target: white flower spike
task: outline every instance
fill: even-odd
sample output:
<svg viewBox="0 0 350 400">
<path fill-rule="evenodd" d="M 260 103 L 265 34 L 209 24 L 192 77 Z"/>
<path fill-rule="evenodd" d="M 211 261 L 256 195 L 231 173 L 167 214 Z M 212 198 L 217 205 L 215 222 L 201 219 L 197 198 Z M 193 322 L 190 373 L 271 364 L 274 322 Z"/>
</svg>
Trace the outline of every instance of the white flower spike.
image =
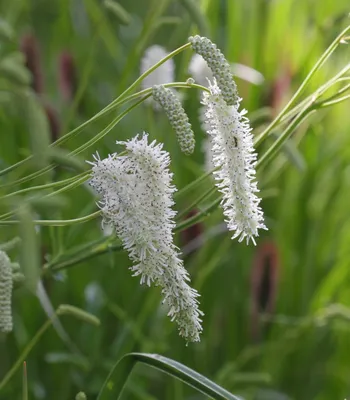
<svg viewBox="0 0 350 400">
<path fill-rule="evenodd" d="M 105 159 L 95 158 L 92 169 L 92 178 L 90 183 L 103 198 L 100 205 L 105 222 L 113 225 L 124 246 L 134 264 L 131 268 L 135 276 L 140 275 L 142 284 L 161 286 L 164 300 L 169 306 L 169 315 L 178 325 L 180 335 L 188 341 L 200 341 L 199 337 L 202 330 L 200 317 L 204 314 L 198 308 L 198 293 L 188 285 L 189 277 L 188 273 L 184 268 L 177 249 L 173 242 L 174 217 L 176 213 L 172 208 L 174 203 L 172 196 L 176 189 L 171 183 L 172 175 L 168 168 L 170 161 L 169 153 L 162 149 L 162 144 L 158 144 L 154 141 L 148 145 L 148 137 L 145 133 L 141 138 L 136 137 L 126 142 L 116 142 L 125 145 L 127 154 L 119 156 L 114 154 Z"/>
<path fill-rule="evenodd" d="M 224 211 L 225 219 L 229 230 L 235 232 L 232 238 L 238 238 L 241 242 L 245 237 L 248 244 L 250 239 L 255 243 L 254 237 L 258 236 L 258 229 L 267 229 L 264 223 L 263 213 L 259 205 L 261 199 L 255 194 L 259 191 L 255 179 L 256 172 L 255 168 L 257 155 L 253 147 L 253 138 L 249 124 L 249 120 L 245 117 L 246 110 L 239 111 L 239 100 L 237 105 L 228 106 L 215 79 L 209 85 L 210 93 L 204 93 L 203 103 L 206 107 L 206 122 L 209 128 L 207 133 L 211 136 L 214 167 L 219 168 L 214 173 L 216 184 L 223 196 L 221 204 Z"/>
</svg>

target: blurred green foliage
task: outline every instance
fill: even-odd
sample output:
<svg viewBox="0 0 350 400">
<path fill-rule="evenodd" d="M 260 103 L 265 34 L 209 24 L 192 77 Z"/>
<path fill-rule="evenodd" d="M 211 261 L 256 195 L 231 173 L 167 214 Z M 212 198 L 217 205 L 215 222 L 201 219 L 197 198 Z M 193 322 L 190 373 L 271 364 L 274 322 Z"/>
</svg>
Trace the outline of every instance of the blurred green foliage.
<svg viewBox="0 0 350 400">
<path fill-rule="evenodd" d="M 193 286 L 201 292 L 201 307 L 205 313 L 201 343 L 186 346 L 166 317 L 157 288 L 141 287 L 137 279 L 131 277 L 127 255 L 106 246 L 104 254 L 45 274 L 43 281 L 49 300 L 55 308 L 63 303 L 71 304 L 97 316 L 102 324 L 98 327 L 87 325 L 80 320 L 62 319 L 65 340 L 59 328 L 48 330 L 27 357 L 29 399 L 72 399 L 82 389 L 90 399 L 95 398 L 109 371 L 119 358 L 130 351 L 158 353 L 183 363 L 247 400 L 318 400 L 343 399 L 350 395 L 350 318 L 350 286 L 349 259 L 350 224 L 348 198 L 350 187 L 350 125 L 347 102 L 318 112 L 300 127 L 288 143 L 289 147 L 258 174 L 268 231 L 261 236 L 257 248 L 234 242 L 222 227 L 222 213 L 219 209 L 200 224 L 175 238 L 184 251 L 185 264 L 191 274 Z M 4 169 L 32 153 L 32 132 L 41 120 L 41 147 L 90 118 L 109 103 L 139 76 L 139 62 L 145 49 L 152 44 L 161 44 L 170 51 L 185 43 L 192 33 L 206 33 L 223 51 L 230 62 L 245 64 L 261 72 L 266 80 L 259 87 L 238 79 L 238 87 L 249 116 L 262 110 L 268 111 L 252 121 L 258 134 L 297 88 L 325 49 L 348 22 L 348 1 L 284 0 L 205 0 L 192 2 L 176 0 L 119 1 L 79 0 L 18 0 L 11 2 L 1 0 L 0 123 L 1 127 L 0 166 Z M 96 150 L 103 156 L 116 151 L 115 141 L 131 137 L 144 130 L 165 143 L 165 148 L 171 152 L 176 185 L 181 188 L 204 172 L 201 141 L 205 138 L 198 119 L 198 92 L 186 90 L 185 105 L 196 132 L 197 146 L 193 157 L 187 158 L 180 153 L 165 116 L 143 106 L 136 108 L 101 141 L 79 155 L 89 161 Z M 41 302 L 26 289 L 17 289 L 14 295 L 14 333 L 0 339 L 0 377 L 4 376 L 47 318 Z M 83 224 L 64 227 L 40 227 L 41 264 L 65 262 L 82 246 L 82 253 L 98 247 L 104 239 L 99 220 Z M 204 396 L 141 364 L 133 373 L 123 399 L 200 399 Z M 63 195 L 64 206 L 29 210 L 46 219 L 78 218 L 95 210 L 96 199 L 85 184 Z M 29 101 L 25 94 L 31 84 L 20 52 L 29 36 L 37 45 L 37 81 L 40 89 L 29 118 L 25 111 Z M 307 90 L 309 94 L 350 60 L 348 47 L 344 44 L 318 73 Z M 53 171 L 14 188 L 19 189 L 71 177 L 71 169 L 62 165 Z M 74 150 L 104 128 L 108 120 L 102 119 L 65 144 L 64 150 Z M 0 394 L 2 400 L 21 398 L 21 377 L 18 371 Z M 36 166 L 31 164 L 0 178 L 0 195 L 10 193 L 6 184 L 34 171 Z M 190 52 L 183 52 L 175 59 L 177 80 L 186 79 Z M 181 211 L 212 184 L 209 179 L 178 202 L 177 209 Z M 5 242 L 20 234 L 18 227 L 0 227 L 0 243 Z M 71 80 L 70 93 L 59 76 L 64 68 Z M 6 213 L 20 198 L 0 206 L 1 214 Z M 19 261 L 19 252 L 15 249 L 9 253 L 13 261 Z M 43 113 L 49 118 L 42 122 Z"/>
</svg>

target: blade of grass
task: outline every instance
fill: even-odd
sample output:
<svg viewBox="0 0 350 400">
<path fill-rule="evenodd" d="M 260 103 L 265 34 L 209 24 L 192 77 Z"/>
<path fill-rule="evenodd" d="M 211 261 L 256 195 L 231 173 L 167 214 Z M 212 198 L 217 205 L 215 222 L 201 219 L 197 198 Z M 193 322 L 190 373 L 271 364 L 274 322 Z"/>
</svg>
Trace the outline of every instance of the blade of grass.
<svg viewBox="0 0 350 400">
<path fill-rule="evenodd" d="M 156 354 L 136 353 L 130 353 L 125 355 L 122 359 L 118 361 L 109 374 L 96 400 L 107 400 L 111 399 L 115 400 L 119 399 L 125 385 L 129 376 L 137 362 L 140 362 L 157 369 L 172 376 L 190 386 L 209 397 L 218 400 L 241 400 L 240 398 L 230 393 L 226 390 L 207 378 L 177 361 Z"/>
</svg>

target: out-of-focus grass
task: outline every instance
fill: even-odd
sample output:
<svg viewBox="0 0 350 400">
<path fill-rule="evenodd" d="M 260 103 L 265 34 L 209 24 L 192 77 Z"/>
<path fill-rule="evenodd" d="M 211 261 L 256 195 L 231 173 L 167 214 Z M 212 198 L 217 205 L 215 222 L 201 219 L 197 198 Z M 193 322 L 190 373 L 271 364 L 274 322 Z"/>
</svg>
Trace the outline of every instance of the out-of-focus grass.
<svg viewBox="0 0 350 400">
<path fill-rule="evenodd" d="M 201 303 L 204 313 L 204 332 L 200 343 L 186 347 L 160 305 L 159 290 L 142 288 L 128 270 L 130 262 L 124 252 L 111 252 L 46 277 L 44 283 L 53 306 L 65 303 L 76 305 L 98 316 L 101 321 L 99 329 L 76 321 L 63 321 L 64 327 L 84 357 L 70 353 L 54 331 L 48 331 L 27 359 L 29 398 L 70 399 L 81 389 L 94 399 L 112 365 L 127 352 L 156 352 L 184 363 L 246 399 L 270 399 L 322 400 L 344 398 L 349 395 L 349 319 L 342 308 L 329 308 L 337 303 L 350 307 L 348 266 L 350 231 L 347 200 L 350 186 L 349 122 L 346 103 L 318 113 L 298 130 L 290 142 L 298 144 L 303 167 L 299 169 L 283 154 L 259 173 L 260 189 L 276 195 L 263 200 L 263 204 L 269 229 L 258 242 L 258 248 L 267 237 L 280 253 L 276 302 L 273 313 L 268 315 L 252 315 L 251 275 L 256 248 L 231 241 L 228 234 L 222 230 L 222 217 L 220 209 L 211 215 L 200 228 L 203 240 L 199 248 L 185 256 L 185 264 L 192 276 L 193 284 L 201 291 Z M 113 99 L 137 77 L 140 57 L 147 46 L 154 43 L 164 45 L 169 51 L 184 43 L 189 35 L 198 31 L 181 1 L 119 1 L 130 16 L 130 23 L 123 26 L 110 9 L 97 0 L 69 1 L 19 1 L 0 3 L 1 16 L 13 26 L 16 37 L 12 49 L 24 34 L 31 32 L 39 41 L 45 86 L 42 103 L 49 104 L 57 112 L 60 129 L 67 131 L 92 116 Z M 274 114 L 293 93 L 324 50 L 346 22 L 348 9 L 347 1 L 328 2 L 287 0 L 279 1 L 204 0 L 198 3 L 212 38 L 223 50 L 230 62 L 239 62 L 257 69 L 266 77 L 263 86 L 253 86 L 239 79 L 238 84 L 244 105 L 250 113 L 269 106 Z M 171 151 L 176 184 L 181 187 L 202 173 L 203 167 L 201 141 L 205 138 L 198 121 L 198 97 L 196 91 L 187 92 L 185 104 L 196 129 L 197 147 L 194 156 L 189 159 L 181 155 L 165 117 L 141 106 L 126 117 L 102 142 L 80 155 L 88 160 L 97 148 L 102 156 L 116 150 L 115 142 L 145 130 L 153 137 L 164 141 L 166 149 Z M 14 333 L 0 340 L 0 377 L 9 369 L 25 346 L 47 318 L 37 299 L 24 290 L 17 290 L 14 297 Z M 3 168 L 30 154 L 29 123 L 15 99 L 0 104 L 0 162 Z M 138 366 L 127 387 L 126 399 L 165 399 L 174 400 L 203 398 L 193 391 L 143 366 Z M 102 237 L 102 232 L 96 220 L 76 227 L 41 227 L 43 263 L 78 246 Z M 67 194 L 69 206 L 53 212 L 50 218 L 76 218 L 93 211 L 95 200 L 84 185 Z M 65 101 L 59 91 L 58 60 L 61 51 L 69 51 L 74 60 L 77 82 L 76 98 Z M 349 54 L 346 48 L 337 52 L 312 82 L 308 93 L 341 67 Z M 73 151 L 106 126 L 103 119 L 63 146 Z M 1 399 L 19 399 L 21 378 L 19 372 L 0 395 Z M 176 58 L 177 75 L 186 79 L 189 54 L 185 53 Z M 0 243 L 19 234 L 14 226 L 0 229 Z M 208 187 L 205 182 L 178 205 L 179 210 Z M 50 179 L 62 179 L 69 176 L 62 167 Z M 261 122 L 255 124 L 256 133 L 262 129 Z M 252 326 L 258 327 L 258 334 L 252 335 Z M 180 18 L 166 23 L 168 16 Z M 15 259 L 19 255 L 13 249 L 11 256 Z M 7 189 L 0 188 L 1 194 L 9 193 Z M 9 211 L 1 205 L 1 212 Z"/>
</svg>

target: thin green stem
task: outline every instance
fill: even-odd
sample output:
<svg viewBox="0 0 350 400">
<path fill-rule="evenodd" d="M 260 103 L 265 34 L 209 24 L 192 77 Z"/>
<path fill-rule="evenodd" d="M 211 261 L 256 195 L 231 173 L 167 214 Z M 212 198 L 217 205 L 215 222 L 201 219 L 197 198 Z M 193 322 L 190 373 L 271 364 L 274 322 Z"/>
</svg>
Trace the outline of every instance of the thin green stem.
<svg viewBox="0 0 350 400">
<path fill-rule="evenodd" d="M 90 171 L 86 171 L 81 177 L 73 181 L 69 184 L 60 189 L 46 195 L 45 196 L 46 198 L 50 197 L 55 196 L 60 193 L 62 193 L 68 190 L 75 188 L 79 186 L 83 183 L 87 181 L 90 177 Z"/>
<path fill-rule="evenodd" d="M 314 74 L 320 69 L 332 54 L 338 46 L 340 42 L 345 35 L 350 29 L 350 24 L 341 32 L 321 56 L 300 86 L 293 96 L 290 100 L 277 116 L 269 125 L 259 136 L 256 140 L 256 146 L 258 146 L 276 126 L 280 122 L 282 118 L 290 107 L 295 101 L 309 83 Z"/>
<path fill-rule="evenodd" d="M 142 82 L 142 80 L 150 74 L 165 62 L 191 46 L 191 43 L 186 43 L 186 44 L 178 48 L 169 54 L 154 65 L 146 71 L 129 86 L 116 100 L 119 100 L 126 97 L 126 95 L 130 93 L 134 88 Z"/>
<path fill-rule="evenodd" d="M 73 151 L 72 154 L 78 154 L 89 148 L 91 146 L 96 143 L 109 133 L 131 110 L 135 108 L 140 104 L 147 98 L 151 95 L 148 95 L 143 97 L 125 110 L 125 111 L 120 114 L 104 129 L 87 142 Z"/>
<path fill-rule="evenodd" d="M 101 215 L 101 210 L 99 210 L 95 212 L 86 216 L 80 218 L 65 220 L 33 220 L 34 225 L 47 226 L 63 226 L 72 225 L 89 221 L 98 217 Z M 20 223 L 20 221 L 18 220 L 7 220 L 5 221 L 1 220 L 0 222 L 0 226 L 3 225 L 15 225 Z"/>
<path fill-rule="evenodd" d="M 90 171 L 87 171 L 77 176 L 74 180 L 71 178 L 69 179 L 72 179 L 71 183 L 67 185 L 62 188 L 47 194 L 42 197 L 47 198 L 55 196 L 58 194 L 74 188 L 80 186 L 80 185 L 88 180 L 90 176 Z M 15 209 L 11 211 L 0 216 L 0 220 L 6 219 L 11 217 L 15 214 L 17 210 Z M 19 192 L 14 193 L 18 194 L 22 191 L 17 191 Z"/>
<path fill-rule="evenodd" d="M 264 165 L 273 158 L 274 158 L 278 151 L 293 132 L 307 117 L 318 109 L 328 107 L 350 99 L 350 94 L 339 98 L 338 96 L 343 93 L 350 89 L 350 84 L 346 85 L 342 88 L 334 95 L 328 98 L 321 102 L 317 102 L 315 101 L 318 96 L 320 96 L 334 84 L 338 81 L 338 77 L 337 79 L 324 85 L 313 95 L 309 101 L 300 112 L 298 116 L 286 128 L 279 137 L 260 159 L 257 163 L 257 168 Z M 349 64 L 346 69 L 350 69 L 350 65 Z M 348 78 L 343 78 L 346 80 Z"/>
<path fill-rule="evenodd" d="M 215 200 L 202 210 L 195 215 L 176 225 L 174 232 L 180 232 L 188 228 L 201 221 L 207 216 L 209 215 L 217 208 L 221 201 L 221 196 Z"/>
<path fill-rule="evenodd" d="M 339 90 L 338 92 L 331 96 L 326 99 L 328 101 L 330 101 L 334 99 L 339 98 L 339 96 L 349 90 L 350 90 L 350 84 L 348 84 L 346 85 Z"/>
<path fill-rule="evenodd" d="M 173 82 L 169 83 L 163 84 L 164 87 L 169 88 L 173 87 L 180 88 L 195 88 L 210 93 L 210 90 L 206 87 L 199 84 L 194 83 L 182 82 Z M 138 92 L 135 93 L 122 100 L 120 100 L 124 102 L 133 100 L 141 96 L 147 95 L 152 93 L 153 88 L 151 87 L 149 88 L 143 89 L 142 91 Z"/>
<path fill-rule="evenodd" d="M 350 99 L 350 95 L 345 95 L 347 96 L 343 96 L 330 101 L 328 99 L 322 102 L 318 103 L 318 107 L 321 108 L 329 107 L 347 100 Z"/>
<path fill-rule="evenodd" d="M 309 115 L 315 111 L 315 107 L 310 105 L 309 107 L 305 107 L 303 111 L 299 113 L 299 114 L 293 121 L 282 133 L 279 137 L 269 148 L 260 159 L 257 163 L 256 168 L 264 166 L 267 162 L 272 160 L 276 155 L 278 151 L 294 131 Z"/>
<path fill-rule="evenodd" d="M 350 63 L 340 71 L 330 80 L 323 85 L 318 88 L 317 90 L 302 101 L 296 106 L 284 115 L 281 120 L 274 128 L 275 129 L 279 126 L 297 115 L 306 105 L 320 97 L 329 89 L 336 84 L 350 80 L 350 77 L 342 77 L 350 68 Z M 348 90 L 348 85 L 346 85 L 337 92 L 333 97 L 338 97 L 339 94 L 344 92 Z M 257 146 L 259 138 L 258 136 L 254 141 L 254 146 Z"/>
<path fill-rule="evenodd" d="M 113 129 L 116 124 L 134 108 L 144 101 L 149 95 L 144 97 L 124 111 L 124 112 L 118 115 L 108 126 L 87 142 L 70 153 L 68 155 L 75 155 L 80 153 L 85 150 L 89 147 L 94 144 L 102 138 Z M 50 165 L 44 169 L 22 178 L 14 182 L 2 186 L 8 186 L 26 182 L 27 181 L 35 178 L 53 169 L 55 165 Z"/>
<path fill-rule="evenodd" d="M 142 102 L 152 94 L 152 88 L 148 88 L 124 98 L 117 99 L 99 113 L 89 120 L 53 143 L 49 146 L 56 146 L 64 142 L 69 139 L 69 135 L 78 133 L 88 125 L 109 112 L 111 112 L 119 106 L 142 96 L 145 96 L 143 98 L 134 104 L 117 117 L 103 130 L 88 142 L 68 154 L 74 155 L 79 154 L 105 136 L 125 115 Z M 36 178 L 53 169 L 55 165 L 51 165 L 42 169 L 8 184 L 1 185 L 0 187 L 6 187 L 20 184 Z M 163 85 L 166 87 L 195 88 L 204 91 L 209 91 L 208 88 L 198 84 L 183 82 L 171 82 Z M 9 172 L 30 160 L 33 156 L 30 156 L 25 159 L 1 171 L 0 172 L 0 176 Z M 27 191 L 36 190 L 32 188 L 28 188 Z M 11 194 L 7 196 L 13 195 Z"/>
<path fill-rule="evenodd" d="M 33 179 L 34 179 L 45 174 L 45 173 L 50 172 L 53 168 L 53 166 L 47 166 L 47 167 L 28 175 L 15 181 L 0 185 L 0 188 L 3 188 L 21 184 Z M 26 160 L 32 157 L 31 155 L 30 157 L 26 159 Z M 0 174 L 1 176 L 1 172 Z"/>
<path fill-rule="evenodd" d="M 98 243 L 87 251 L 83 252 L 80 250 L 70 258 L 67 260 L 59 260 L 49 263 L 44 266 L 44 274 L 48 271 L 56 271 L 71 267 L 80 263 L 90 258 L 98 256 L 110 252 L 123 250 L 122 244 L 118 243 L 112 243 L 108 240 L 103 243 Z M 211 203 L 204 209 L 199 212 L 195 215 L 178 224 L 174 230 L 174 232 L 179 232 L 190 227 L 199 222 L 215 210 L 221 201 L 221 197 L 220 197 Z M 81 217 L 78 222 L 84 222 Z M 75 220 L 70 220 L 66 221 L 58 221 L 63 222 L 73 221 Z M 97 216 L 97 213 L 93 213 Z"/>
<path fill-rule="evenodd" d="M 82 252 L 79 253 L 66 260 L 58 261 L 51 263 L 47 264 L 44 268 L 44 273 L 49 270 L 54 272 L 74 266 L 86 260 L 91 259 L 100 255 L 115 251 L 119 251 L 123 249 L 122 245 L 119 243 L 111 243 L 110 241 L 106 241 L 106 242 L 99 244 L 82 253 Z"/>
<path fill-rule="evenodd" d="M 174 198 L 177 199 L 181 197 L 188 192 L 193 189 L 201 183 L 208 177 L 212 175 L 213 173 L 217 168 L 213 168 L 213 169 L 203 174 L 199 177 L 174 194 Z"/>
<path fill-rule="evenodd" d="M 43 325 L 27 345 L 22 353 L 10 370 L 9 370 L 0 383 L 0 392 L 4 387 L 13 376 L 15 373 L 21 366 L 23 362 L 29 353 L 35 345 L 40 339 L 41 337 L 51 325 L 52 323 L 52 319 L 48 319 Z"/>
<path fill-rule="evenodd" d="M 69 184 L 75 181 L 81 177 L 86 175 L 88 173 L 87 171 L 78 175 L 59 181 L 46 184 L 42 185 L 34 186 L 16 191 L 8 194 L 1 197 L 1 200 L 4 199 L 15 196 L 24 194 L 32 191 L 50 189 L 56 187 L 63 186 L 67 184 Z"/>
<path fill-rule="evenodd" d="M 113 101 L 99 112 L 76 128 L 61 137 L 49 146 L 57 146 L 66 142 L 72 137 L 76 135 L 92 123 L 96 121 L 115 109 L 118 106 L 122 104 L 127 101 L 126 96 L 128 94 L 147 76 L 151 73 L 157 68 L 169 59 L 173 57 L 191 46 L 190 42 L 182 46 L 170 53 L 165 57 L 145 72 L 130 86 L 119 96 Z M 27 157 L 27 158 L 0 171 L 0 176 L 4 175 L 10 172 L 30 160 L 32 156 Z M 201 85 L 186 85 L 195 87 Z"/>
<path fill-rule="evenodd" d="M 176 217 L 176 220 L 181 220 L 181 218 L 187 214 L 187 213 L 204 200 L 209 197 L 216 191 L 216 187 L 214 186 L 212 187 L 211 187 L 200 196 L 194 201 L 189 205 L 182 210 Z"/>
<path fill-rule="evenodd" d="M 294 116 L 313 98 L 318 97 L 322 95 L 329 89 L 336 84 L 350 80 L 350 77 L 342 77 L 350 68 L 350 63 L 340 71 L 331 79 L 321 86 L 313 93 L 307 97 L 301 102 L 283 116 L 280 122 L 284 122 L 290 119 Z"/>
</svg>

